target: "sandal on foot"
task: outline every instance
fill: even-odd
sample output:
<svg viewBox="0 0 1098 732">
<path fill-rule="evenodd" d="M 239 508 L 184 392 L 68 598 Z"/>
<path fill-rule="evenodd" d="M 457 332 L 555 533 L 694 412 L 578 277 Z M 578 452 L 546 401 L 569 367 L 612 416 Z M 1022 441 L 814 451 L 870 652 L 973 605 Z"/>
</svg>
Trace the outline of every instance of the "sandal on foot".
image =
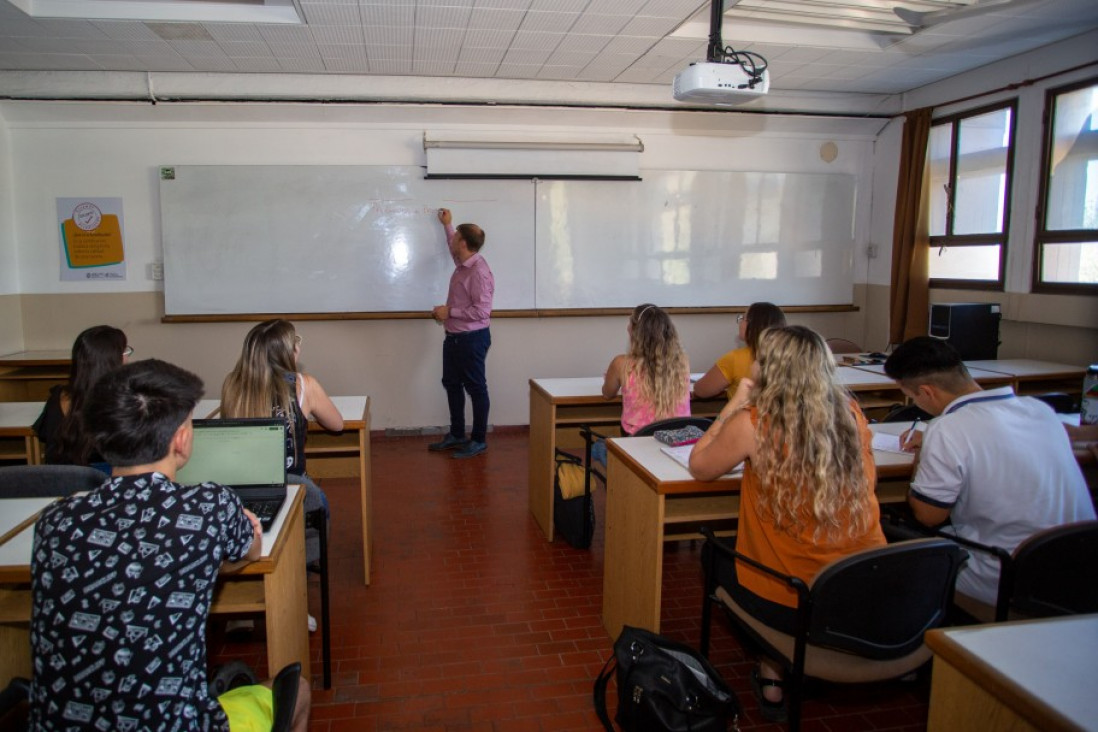
<svg viewBox="0 0 1098 732">
<path fill-rule="evenodd" d="M 785 702 L 784 683 L 780 680 L 761 677 L 757 668 L 751 671 L 750 678 L 751 687 L 759 705 L 762 718 L 768 721 L 782 723 L 787 722 L 787 711 Z M 763 693 L 764 687 L 775 687 L 783 691 L 782 701 L 776 702 L 768 700 Z"/>
</svg>

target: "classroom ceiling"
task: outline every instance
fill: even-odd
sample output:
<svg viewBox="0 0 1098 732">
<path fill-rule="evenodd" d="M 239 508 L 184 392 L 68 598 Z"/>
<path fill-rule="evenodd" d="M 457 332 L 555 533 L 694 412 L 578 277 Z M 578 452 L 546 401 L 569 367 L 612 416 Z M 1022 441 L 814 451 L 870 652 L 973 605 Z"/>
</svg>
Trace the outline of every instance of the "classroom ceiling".
<svg viewBox="0 0 1098 732">
<path fill-rule="evenodd" d="M 451 90 L 486 80 L 520 82 L 530 90 L 545 89 L 543 101 L 565 103 L 581 82 L 666 88 L 667 106 L 675 106 L 670 87 L 674 76 L 691 62 L 705 60 L 709 26 L 709 4 L 695 0 L 265 0 L 233 0 L 216 4 L 199 0 L 0 0 L 0 72 L 128 72 L 200 74 L 214 88 L 219 75 L 330 75 L 346 77 L 404 79 L 411 89 L 429 82 Z M 727 0 L 722 35 L 725 46 L 762 55 L 769 63 L 772 93 L 793 92 L 894 95 L 1098 28 L 1098 0 Z M 209 12 L 223 13 L 271 13 L 264 21 L 225 22 L 198 19 Z M 109 16 L 135 11 L 152 20 L 127 20 Z M 6 91 L 0 78 L 0 97 L 19 97 Z M 64 13 L 77 17 L 42 17 Z"/>
</svg>

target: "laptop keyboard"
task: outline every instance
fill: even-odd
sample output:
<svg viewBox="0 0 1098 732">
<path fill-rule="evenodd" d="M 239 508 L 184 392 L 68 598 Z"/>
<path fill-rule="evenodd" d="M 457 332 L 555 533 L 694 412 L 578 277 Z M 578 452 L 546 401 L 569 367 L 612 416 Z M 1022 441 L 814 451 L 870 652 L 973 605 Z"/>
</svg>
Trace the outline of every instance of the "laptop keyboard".
<svg viewBox="0 0 1098 732">
<path fill-rule="evenodd" d="M 246 499 L 242 501 L 244 507 L 256 515 L 260 521 L 263 532 L 268 532 L 282 504 L 284 499 Z"/>
</svg>

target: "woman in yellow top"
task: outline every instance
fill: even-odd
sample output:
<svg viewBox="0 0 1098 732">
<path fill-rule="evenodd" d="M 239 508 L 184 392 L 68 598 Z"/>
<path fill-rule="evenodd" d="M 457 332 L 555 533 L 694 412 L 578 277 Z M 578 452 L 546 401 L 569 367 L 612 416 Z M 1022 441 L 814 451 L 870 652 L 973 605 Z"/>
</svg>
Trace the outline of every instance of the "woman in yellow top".
<svg viewBox="0 0 1098 732">
<path fill-rule="evenodd" d="M 735 394 L 696 445 L 690 459 L 690 472 L 700 480 L 713 480 L 744 461 L 736 551 L 775 570 L 809 582 L 824 565 L 860 550 L 885 544 L 875 492 L 876 474 L 871 448 L 872 436 L 860 408 L 837 380 L 833 358 L 822 337 L 802 325 L 768 329 L 759 340 L 754 379 L 743 378 Z M 747 565 L 725 562 L 718 573 L 718 580 L 741 606 L 765 624 L 787 633 L 794 630 L 796 595 L 787 585 Z M 781 721 L 785 714 L 779 666 L 764 658 L 751 678 L 764 718 Z"/>
<path fill-rule="evenodd" d="M 738 338 L 746 345 L 727 353 L 718 359 L 716 363 L 694 386 L 694 393 L 698 398 L 713 398 L 725 390 L 730 400 L 735 393 L 740 380 L 750 375 L 751 366 L 754 361 L 760 334 L 768 328 L 786 326 L 786 319 L 784 313 L 778 306 L 768 302 L 758 302 L 751 305 L 745 313 L 737 316 Z"/>
</svg>

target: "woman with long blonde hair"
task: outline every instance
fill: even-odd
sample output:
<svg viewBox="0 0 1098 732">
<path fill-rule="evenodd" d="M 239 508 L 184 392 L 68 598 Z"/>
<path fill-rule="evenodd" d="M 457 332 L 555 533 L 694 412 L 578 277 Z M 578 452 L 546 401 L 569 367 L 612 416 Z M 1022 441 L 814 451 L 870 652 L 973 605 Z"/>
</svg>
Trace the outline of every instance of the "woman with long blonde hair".
<svg viewBox="0 0 1098 732">
<path fill-rule="evenodd" d="M 289 482 L 303 484 L 306 491 L 304 506 L 306 512 L 320 508 L 329 514 L 327 498 L 320 489 L 306 474 L 305 444 L 309 420 L 314 419 L 327 430 L 338 431 L 343 429 L 342 416 L 318 381 L 310 375 L 297 370 L 302 340 L 291 323 L 283 319 L 263 321 L 251 329 L 245 338 L 240 358 L 223 383 L 220 412 L 222 417 L 279 417 L 287 423 L 286 465 Z M 319 555 L 319 546 L 312 540 L 307 542 L 306 561 L 314 561 Z"/>
<path fill-rule="evenodd" d="M 822 337 L 802 325 L 768 329 L 760 337 L 753 380 L 745 377 L 734 395 L 696 445 L 690 459 L 690 472 L 700 480 L 713 480 L 744 462 L 736 551 L 775 570 L 810 583 L 817 572 L 831 561 L 886 542 L 879 523 L 879 506 L 875 495 L 876 477 L 869 427 L 858 405 L 838 381 L 833 357 Z M 730 563 L 718 573 L 721 584 L 743 608 L 769 626 L 788 633 L 794 628 L 796 595 L 787 585 L 749 566 Z M 764 658 L 751 680 L 765 718 L 779 721 L 784 715 L 779 667 Z"/>
<path fill-rule="evenodd" d="M 676 329 L 665 311 L 653 304 L 646 303 L 635 307 L 628 322 L 629 352 L 614 357 L 606 370 L 602 391 L 604 398 L 611 399 L 621 392 L 623 405 L 621 425 L 625 434 L 632 434 L 645 425 L 660 419 L 690 415 L 689 394 L 689 366 L 687 357 L 680 344 Z"/>
</svg>

